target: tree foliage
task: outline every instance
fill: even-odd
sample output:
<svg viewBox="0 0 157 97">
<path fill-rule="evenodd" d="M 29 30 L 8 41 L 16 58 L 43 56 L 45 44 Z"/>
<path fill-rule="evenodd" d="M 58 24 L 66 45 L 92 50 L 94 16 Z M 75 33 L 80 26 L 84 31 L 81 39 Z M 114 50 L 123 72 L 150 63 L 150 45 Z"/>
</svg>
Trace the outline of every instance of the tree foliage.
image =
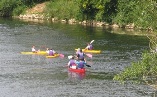
<svg viewBox="0 0 157 97">
<path fill-rule="evenodd" d="M 73 13 L 73 17 L 80 20 L 90 20 L 103 21 L 109 23 L 116 23 L 120 25 L 121 26 L 133 23 L 137 26 L 135 27 L 150 28 L 155 29 L 157 28 L 156 25 L 157 15 L 156 17 L 157 9 L 157 4 L 155 0 L 144 0 L 146 1 L 140 0 L 56 0 L 58 1 L 52 0 L 51 5 L 50 3 L 46 12 L 53 16 L 62 17 L 66 16 L 67 18 L 71 18 L 71 17 Z M 61 5 L 65 5 L 64 7 Z M 61 3 L 60 4 L 60 5 L 57 4 Z M 76 6 L 71 6 L 74 5 Z"/>
<path fill-rule="evenodd" d="M 3 17 L 9 17 L 14 15 L 18 15 L 22 13 L 27 7 L 32 7 L 34 4 L 43 2 L 48 1 L 50 0 L 0 0 L 0 16 Z"/>
<path fill-rule="evenodd" d="M 46 15 L 50 17 L 57 17 L 61 19 L 64 19 L 77 18 L 77 14 L 79 14 L 79 2 L 76 0 L 58 0 L 56 1 L 52 1 L 47 4 L 47 7 L 45 11 Z"/>
<path fill-rule="evenodd" d="M 7 17 L 12 15 L 12 12 L 15 7 L 16 7 L 16 3 L 18 3 L 18 1 L 14 0 L 0 0 L 0 16 L 3 16 Z"/>
<path fill-rule="evenodd" d="M 141 80 L 145 81 L 149 79 L 146 79 L 150 77 L 156 78 L 157 76 L 156 77 L 157 73 L 157 54 L 155 53 L 143 53 L 142 60 L 138 62 L 134 63 L 132 63 L 132 65 L 128 67 L 122 72 L 121 73 L 116 75 L 114 78 L 114 80 L 118 80 L 122 82 L 124 82 L 128 80 L 141 81 Z"/>
<path fill-rule="evenodd" d="M 155 22 L 157 19 L 156 12 L 157 14 L 157 5 L 156 1 L 152 0 L 144 0 L 146 1 L 140 0 L 118 0 L 118 6 L 117 8 L 118 12 L 116 16 L 113 20 L 115 22 L 121 25 L 124 25 L 130 23 L 134 23 L 136 26 L 146 28 L 156 28 L 156 22 Z"/>
</svg>

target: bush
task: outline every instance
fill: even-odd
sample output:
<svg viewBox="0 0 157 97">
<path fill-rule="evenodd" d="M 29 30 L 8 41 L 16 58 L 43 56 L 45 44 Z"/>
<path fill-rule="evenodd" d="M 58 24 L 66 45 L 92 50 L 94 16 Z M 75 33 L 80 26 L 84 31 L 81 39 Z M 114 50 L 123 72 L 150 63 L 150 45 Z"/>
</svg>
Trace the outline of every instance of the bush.
<svg viewBox="0 0 157 97">
<path fill-rule="evenodd" d="M 47 4 L 47 7 L 45 11 L 45 14 L 50 17 L 57 17 L 61 19 L 65 19 L 76 18 L 78 16 L 79 10 L 79 5 L 78 4 L 80 3 L 74 0 L 58 0 L 56 1 L 52 1 Z"/>
<path fill-rule="evenodd" d="M 16 0 L 9 0 L 11 1 L 7 0 L 1 0 L 0 5 L 0 16 L 1 16 L 5 17 L 3 16 L 7 17 L 12 15 L 12 12 L 16 5 Z"/>
<path fill-rule="evenodd" d="M 19 6 L 14 9 L 12 15 L 14 16 L 18 16 L 24 12 L 27 8 L 27 6 L 23 5 L 21 6 Z"/>
<path fill-rule="evenodd" d="M 113 20 L 113 22 L 115 22 L 119 24 L 120 25 L 125 25 L 130 23 L 134 23 L 137 27 L 148 28 L 156 28 L 156 23 L 157 15 L 156 17 L 157 11 L 156 1 L 144 0 L 146 1 L 136 0 L 118 0 L 117 6 L 118 10 L 117 8 L 118 11 L 116 16 Z"/>
<path fill-rule="evenodd" d="M 124 71 L 119 74 L 118 74 L 114 76 L 114 80 L 118 80 L 122 82 L 124 82 L 128 80 L 133 80 L 137 81 L 141 80 L 145 80 L 146 77 L 153 77 L 155 76 L 156 78 L 157 70 L 157 54 L 155 53 L 156 54 L 152 53 L 143 53 L 142 58 L 142 60 L 136 63 L 132 63 L 132 65 L 124 70 Z"/>
</svg>

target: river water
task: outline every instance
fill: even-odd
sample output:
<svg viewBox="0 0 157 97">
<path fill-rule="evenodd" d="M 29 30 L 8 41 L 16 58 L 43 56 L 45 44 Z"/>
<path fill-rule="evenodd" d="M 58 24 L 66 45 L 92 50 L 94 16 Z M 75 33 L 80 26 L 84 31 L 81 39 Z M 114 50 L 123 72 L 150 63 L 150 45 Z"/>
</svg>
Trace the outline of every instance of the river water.
<svg viewBox="0 0 157 97">
<path fill-rule="evenodd" d="M 102 28 L 98 28 L 78 25 L 73 25 L 57 23 L 40 23 L 26 22 L 17 20 L 7 19 L 1 19 L 0 22 L 0 97 L 155 97 L 156 90 L 151 87 L 147 85 L 141 84 L 134 84 L 131 82 L 127 82 L 125 85 L 113 80 L 114 75 L 119 73 L 124 70 L 124 68 L 131 65 L 131 62 L 135 62 L 140 60 L 142 52 L 149 49 L 149 41 L 146 36 L 138 35 L 142 32 L 134 32 L 122 30 L 115 30 Z M 79 74 L 73 73 L 68 71 L 65 65 L 69 61 L 67 56 L 75 54 L 75 48 L 85 48 L 88 42 L 92 40 L 96 40 L 93 43 L 95 49 L 102 50 L 101 54 L 93 54 L 93 58 L 86 58 L 88 65 L 91 65 L 91 67 L 86 67 L 87 72 L 84 74 Z M 59 53 L 66 55 L 64 58 L 49 58 L 49 59 L 42 55 L 24 55 L 19 52 L 26 51 L 31 51 L 32 45 L 36 45 L 36 49 L 45 50 L 48 46 L 48 48 L 52 48 Z"/>
</svg>

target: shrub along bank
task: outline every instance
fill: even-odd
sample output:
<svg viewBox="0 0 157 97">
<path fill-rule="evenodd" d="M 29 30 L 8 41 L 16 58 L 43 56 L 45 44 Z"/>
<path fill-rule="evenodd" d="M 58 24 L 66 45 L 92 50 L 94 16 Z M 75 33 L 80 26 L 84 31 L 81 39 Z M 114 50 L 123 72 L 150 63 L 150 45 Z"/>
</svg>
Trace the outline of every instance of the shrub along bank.
<svg viewBox="0 0 157 97">
<path fill-rule="evenodd" d="M 114 76 L 114 80 L 118 80 L 122 82 L 125 82 L 129 80 L 133 80 L 135 82 L 144 82 L 150 84 L 156 84 L 157 76 L 157 53 L 150 53 L 146 52 L 148 53 L 143 53 L 142 60 L 138 62 L 134 63 L 132 63 L 132 65 L 128 67 L 122 72 L 121 73 Z"/>
<path fill-rule="evenodd" d="M 126 25 L 131 24 L 132 24 L 133 28 L 134 26 L 138 28 L 154 30 L 157 29 L 156 25 L 157 15 L 157 4 L 155 0 L 106 0 L 1 0 L 0 5 L 0 16 L 6 17 L 9 16 L 17 16 L 25 13 L 25 10 L 39 3 L 43 2 L 48 1 L 47 6 L 44 12 L 43 13 L 45 17 L 49 17 L 52 18 L 56 17 L 59 19 L 66 19 L 64 20 L 75 19 L 81 21 L 87 20 L 88 21 L 95 21 L 104 22 L 108 24 L 116 24 L 120 26 L 121 27 L 126 27 Z"/>
<path fill-rule="evenodd" d="M 156 29 L 157 27 L 156 28 L 156 23 L 157 15 L 156 17 L 157 9 L 157 4 L 155 0 L 147 0 L 143 1 L 139 0 L 59 0 L 55 1 L 52 1 L 48 3 L 47 8 L 45 11 L 45 13 L 51 17 L 56 17 L 64 19 L 68 19 L 75 18 L 75 19 L 83 21 L 84 20 L 93 21 L 98 21 L 105 22 L 109 24 L 117 24 L 121 27 L 126 27 L 126 25 L 131 24 L 132 24 L 133 27 L 135 24 L 135 27 L 145 29 L 151 29 L 149 30 Z"/>
</svg>

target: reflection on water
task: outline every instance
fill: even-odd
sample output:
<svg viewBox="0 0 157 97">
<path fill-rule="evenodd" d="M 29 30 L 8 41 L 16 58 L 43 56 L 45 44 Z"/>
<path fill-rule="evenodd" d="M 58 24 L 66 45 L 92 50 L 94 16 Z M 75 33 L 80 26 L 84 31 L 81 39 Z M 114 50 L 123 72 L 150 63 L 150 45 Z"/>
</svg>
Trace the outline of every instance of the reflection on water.
<svg viewBox="0 0 157 97">
<path fill-rule="evenodd" d="M 79 73 L 68 71 L 68 76 L 70 81 L 72 81 L 83 80 L 85 77 L 85 73 Z"/>
</svg>

